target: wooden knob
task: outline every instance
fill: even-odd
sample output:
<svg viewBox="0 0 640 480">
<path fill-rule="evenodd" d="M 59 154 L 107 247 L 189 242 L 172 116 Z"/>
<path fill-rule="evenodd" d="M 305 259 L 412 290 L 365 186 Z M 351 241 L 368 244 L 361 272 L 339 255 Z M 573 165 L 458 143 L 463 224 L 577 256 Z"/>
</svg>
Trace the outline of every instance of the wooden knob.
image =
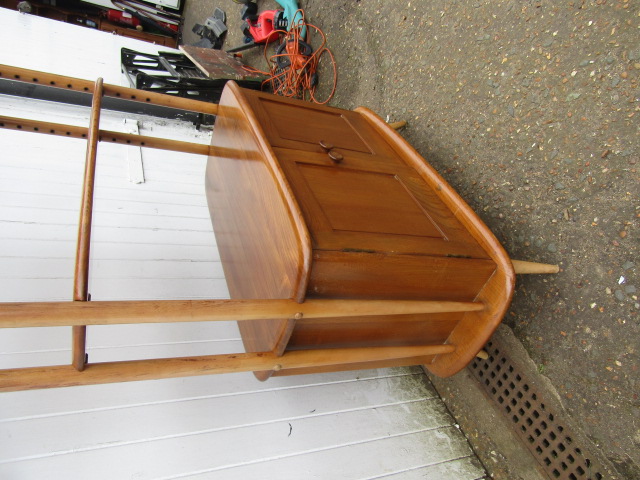
<svg viewBox="0 0 640 480">
<path fill-rule="evenodd" d="M 334 147 L 335 149 L 334 145 L 331 144 L 322 140 L 319 143 L 319 144 L 325 151 L 330 152 Z"/>
<path fill-rule="evenodd" d="M 340 153 L 332 151 L 329 151 L 328 154 L 329 158 L 334 162 L 336 163 L 340 163 L 343 159 L 344 157 Z"/>
</svg>

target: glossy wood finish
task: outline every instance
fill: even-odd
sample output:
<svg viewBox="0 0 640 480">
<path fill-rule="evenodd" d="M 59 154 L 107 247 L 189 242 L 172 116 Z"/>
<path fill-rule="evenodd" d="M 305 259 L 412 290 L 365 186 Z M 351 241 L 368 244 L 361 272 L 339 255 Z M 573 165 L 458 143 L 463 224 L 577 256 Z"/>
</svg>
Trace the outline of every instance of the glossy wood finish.
<svg viewBox="0 0 640 480">
<path fill-rule="evenodd" d="M 301 367 L 299 368 L 290 368 L 274 372 L 272 375 L 276 377 L 298 375 L 306 375 L 357 370 L 376 369 L 422 365 L 430 364 L 436 357 L 435 355 L 427 355 L 423 356 L 419 356 L 403 358 L 388 359 L 379 361 L 363 362 L 354 362 L 337 365 Z"/>
<path fill-rule="evenodd" d="M 98 78 L 95 85 L 88 130 L 83 187 L 79 220 L 74 278 L 73 301 L 87 301 L 88 291 L 89 262 L 91 229 L 93 206 L 93 196 L 95 181 L 99 128 L 100 113 L 102 100 L 103 84 L 102 78 Z"/>
<path fill-rule="evenodd" d="M 332 144 L 333 148 L 341 153 L 362 154 L 369 158 L 373 155 L 385 157 L 393 156 L 393 152 L 387 143 L 378 138 L 375 133 L 359 114 L 353 112 L 256 92 L 252 94 L 245 91 L 244 96 L 263 127 L 269 142 L 273 147 L 287 148 L 298 151 L 325 152 L 320 146 L 320 142 Z"/>
<path fill-rule="evenodd" d="M 359 298 L 412 299 L 456 301 L 472 301 L 495 269 L 495 264 L 487 259 L 467 259 L 420 255 L 393 255 L 384 253 L 351 251 L 315 251 L 308 293 L 309 298 Z"/>
<path fill-rule="evenodd" d="M 380 346 L 419 345 L 444 343 L 455 325 L 460 319 L 460 313 L 451 313 L 429 314 L 420 313 L 411 315 L 357 316 L 346 318 L 304 318 L 298 321 L 289 343 L 288 350 L 296 350 L 310 348 L 334 348 Z"/>
<path fill-rule="evenodd" d="M 76 255 L 74 275 L 73 300 L 83 302 L 88 301 L 89 263 L 92 220 L 97 152 L 99 137 L 99 126 L 103 92 L 103 78 L 98 78 L 94 85 L 89 127 L 88 127 L 84 177 L 78 228 Z M 82 325 L 72 327 L 72 366 L 79 371 L 84 370 L 86 361 L 86 326 Z"/>
<path fill-rule="evenodd" d="M 309 234 L 294 197 L 258 122 L 246 102 L 240 88 L 233 82 L 228 82 L 220 101 L 219 113 L 212 139 L 212 150 L 207 164 L 206 189 L 208 203 L 231 297 L 235 299 L 292 299 L 300 302 L 304 299 L 311 260 L 311 252 Z M 240 327 L 245 348 L 249 352 L 273 351 L 283 340 L 283 334 L 288 331 L 286 318 L 276 318 L 271 320 L 256 322 L 243 322 Z M 235 157 L 216 156 L 216 150 L 220 148 L 238 150 L 239 154 Z M 270 373 L 263 373 L 259 377 L 266 378 Z"/>
<path fill-rule="evenodd" d="M 326 153 L 316 153 L 277 148 L 275 152 L 298 200 L 312 236 L 314 250 L 359 250 L 407 254 L 444 255 L 486 258 L 486 254 L 418 175 L 396 158 L 377 155 L 365 155 L 339 150 L 344 158 L 339 164 L 335 164 Z"/>
</svg>

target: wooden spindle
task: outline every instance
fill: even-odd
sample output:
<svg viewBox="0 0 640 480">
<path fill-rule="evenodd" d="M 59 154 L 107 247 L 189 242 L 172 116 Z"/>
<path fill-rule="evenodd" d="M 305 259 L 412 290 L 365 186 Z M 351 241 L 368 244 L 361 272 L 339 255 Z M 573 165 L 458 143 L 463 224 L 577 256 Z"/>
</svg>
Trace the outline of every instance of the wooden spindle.
<svg viewBox="0 0 640 480">
<path fill-rule="evenodd" d="M 88 302 L 88 287 L 91 231 L 97 152 L 97 147 L 99 139 L 99 123 L 103 92 L 103 79 L 98 77 L 93 89 L 93 96 L 89 126 L 88 128 L 84 178 L 79 221 L 74 280 L 73 301 Z M 86 358 L 86 325 L 75 325 L 73 329 L 72 354 L 72 364 L 76 370 L 81 371 L 85 368 Z"/>
</svg>

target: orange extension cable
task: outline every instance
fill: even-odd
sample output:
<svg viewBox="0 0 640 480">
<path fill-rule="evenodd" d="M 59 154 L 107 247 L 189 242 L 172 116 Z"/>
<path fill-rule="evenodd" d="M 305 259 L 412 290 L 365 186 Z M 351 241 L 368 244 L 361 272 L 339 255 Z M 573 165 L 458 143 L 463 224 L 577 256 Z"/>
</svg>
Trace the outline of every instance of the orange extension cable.
<svg viewBox="0 0 640 480">
<path fill-rule="evenodd" d="M 304 21 L 304 13 L 301 9 L 297 11 L 301 14 L 301 19 L 287 31 L 281 30 L 274 30 L 271 35 L 283 35 L 284 50 L 280 53 L 268 54 L 269 42 L 265 46 L 264 53 L 265 59 L 269 67 L 269 71 L 262 71 L 249 67 L 245 67 L 247 70 L 265 75 L 267 79 L 263 82 L 263 86 L 270 85 L 274 93 L 282 96 L 313 101 L 318 104 L 326 104 L 335 94 L 337 83 L 337 69 L 335 59 L 332 53 L 326 46 L 326 37 L 321 29 Z M 318 69 L 322 62 L 328 64 L 333 73 L 332 86 L 329 95 L 324 99 L 318 99 L 318 88 L 319 84 Z M 301 50 L 305 45 L 302 36 L 303 27 L 307 27 L 307 37 L 311 37 L 309 32 L 314 31 L 321 39 L 320 46 L 309 54 Z M 287 65 L 282 69 L 279 65 Z"/>
</svg>

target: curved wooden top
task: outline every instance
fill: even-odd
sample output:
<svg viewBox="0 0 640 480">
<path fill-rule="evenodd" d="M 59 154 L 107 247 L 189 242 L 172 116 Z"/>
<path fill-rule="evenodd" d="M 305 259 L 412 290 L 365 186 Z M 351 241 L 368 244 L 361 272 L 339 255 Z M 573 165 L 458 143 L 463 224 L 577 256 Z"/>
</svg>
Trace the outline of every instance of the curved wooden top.
<svg viewBox="0 0 640 480">
<path fill-rule="evenodd" d="M 513 296 L 515 280 L 515 273 L 509 257 L 495 236 L 476 214 L 447 182 L 436 172 L 409 143 L 372 111 L 364 107 L 354 109 L 361 114 L 396 151 L 405 162 L 416 170 L 481 246 L 496 264 L 496 270 L 480 291 L 475 301 L 484 303 L 485 310 L 478 312 L 466 312 L 450 335 L 446 343 L 456 344 L 455 352 L 437 356 L 431 364 L 425 365 L 431 372 L 443 377 L 451 376 L 466 366 L 484 346 L 504 316 Z"/>
<path fill-rule="evenodd" d="M 231 298 L 236 299 L 292 299 L 301 303 L 304 299 L 311 265 L 311 245 L 309 233 L 295 198 L 251 109 L 247 104 L 241 88 L 230 80 L 224 90 L 220 102 L 207 164 L 205 187 L 208 204 Z M 273 351 L 287 331 L 287 319 L 276 319 L 262 322 L 243 322 L 240 327 L 247 352 Z"/>
</svg>

